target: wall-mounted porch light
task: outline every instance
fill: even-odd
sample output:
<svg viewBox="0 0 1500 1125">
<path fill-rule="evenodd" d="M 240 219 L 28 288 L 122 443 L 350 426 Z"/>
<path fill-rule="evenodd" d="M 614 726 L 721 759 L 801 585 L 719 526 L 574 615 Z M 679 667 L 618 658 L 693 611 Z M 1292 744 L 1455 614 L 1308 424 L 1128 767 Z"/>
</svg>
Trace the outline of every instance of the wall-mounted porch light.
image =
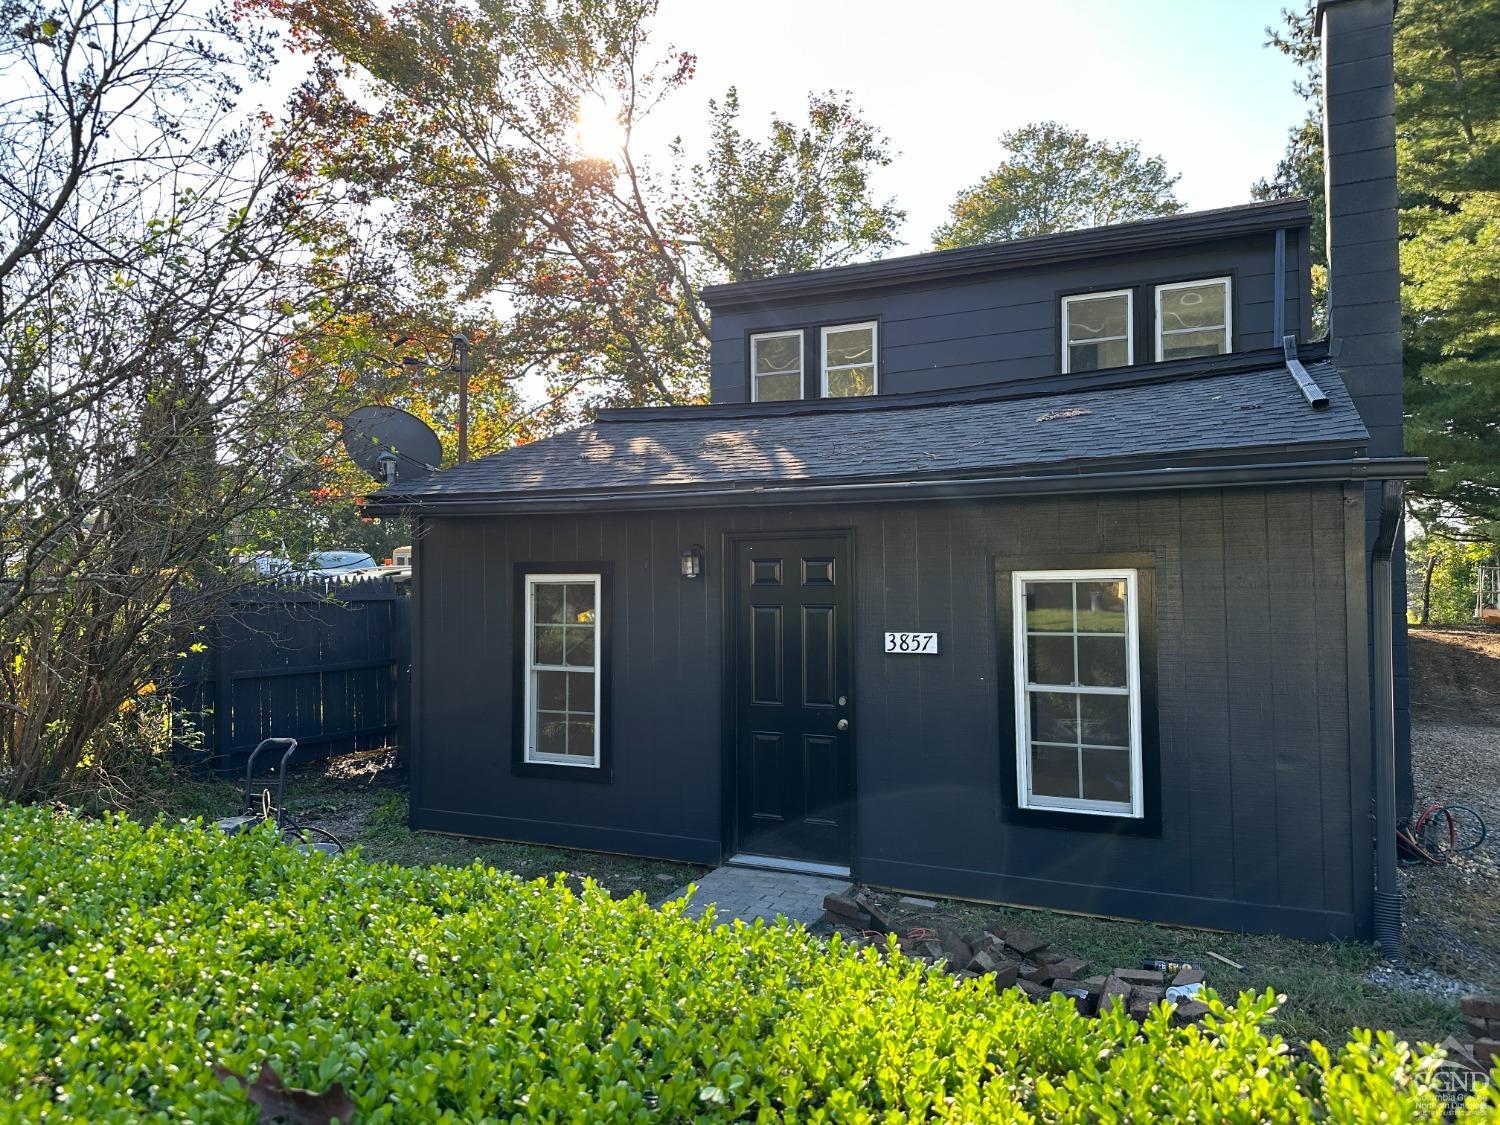
<svg viewBox="0 0 1500 1125">
<path fill-rule="evenodd" d="M 682 551 L 681 562 L 681 576 L 688 579 L 699 579 L 702 575 L 704 554 L 702 546 L 694 545 Z"/>
</svg>

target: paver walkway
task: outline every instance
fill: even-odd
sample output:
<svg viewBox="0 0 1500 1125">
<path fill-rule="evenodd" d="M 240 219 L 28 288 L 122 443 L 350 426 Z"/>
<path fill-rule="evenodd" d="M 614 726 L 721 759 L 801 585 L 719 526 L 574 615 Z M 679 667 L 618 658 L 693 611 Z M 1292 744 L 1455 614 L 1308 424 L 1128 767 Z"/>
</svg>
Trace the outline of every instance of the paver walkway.
<svg viewBox="0 0 1500 1125">
<path fill-rule="evenodd" d="M 696 881 L 697 890 L 686 913 L 692 917 L 700 917 L 709 904 L 714 905 L 716 921 L 726 924 L 736 917 L 750 923 L 759 918 L 772 921 L 779 915 L 803 924 L 815 922 L 823 913 L 823 898 L 830 893 L 843 893 L 849 889 L 849 881 L 831 877 L 773 871 L 734 866 L 721 866 Z M 675 900 L 688 892 L 685 885 L 671 896 Z"/>
</svg>

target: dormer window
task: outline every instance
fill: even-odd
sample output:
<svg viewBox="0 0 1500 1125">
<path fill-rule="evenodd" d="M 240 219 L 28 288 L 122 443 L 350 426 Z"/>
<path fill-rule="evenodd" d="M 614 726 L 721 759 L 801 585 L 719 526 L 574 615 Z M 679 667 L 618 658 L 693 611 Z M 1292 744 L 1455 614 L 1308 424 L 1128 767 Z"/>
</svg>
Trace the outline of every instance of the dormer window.
<svg viewBox="0 0 1500 1125">
<path fill-rule="evenodd" d="M 822 369 L 822 396 L 827 397 L 850 397 L 876 394 L 878 386 L 878 377 L 876 352 L 877 324 L 872 322 L 823 327 L 821 331 Z"/>
<path fill-rule="evenodd" d="M 1232 330 L 1231 309 L 1231 278 L 1221 277 L 1210 279 L 1159 285 L 1155 289 L 1156 312 L 1156 360 L 1160 361 L 1227 354 L 1231 349 Z"/>
<path fill-rule="evenodd" d="M 799 331 L 753 334 L 750 339 L 753 402 L 796 400 L 803 396 L 803 333 Z"/>
<path fill-rule="evenodd" d="M 1131 334 L 1132 312 L 1132 292 L 1128 289 L 1068 296 L 1062 299 L 1063 352 L 1062 372 L 1083 372 L 1130 365 L 1134 361 Z"/>
</svg>

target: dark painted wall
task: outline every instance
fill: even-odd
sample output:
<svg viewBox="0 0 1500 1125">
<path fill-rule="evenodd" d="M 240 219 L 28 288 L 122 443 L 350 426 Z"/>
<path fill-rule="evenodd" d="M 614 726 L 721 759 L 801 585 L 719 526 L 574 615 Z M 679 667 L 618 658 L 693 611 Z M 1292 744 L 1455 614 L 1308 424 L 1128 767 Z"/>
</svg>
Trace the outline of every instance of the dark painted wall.
<svg viewBox="0 0 1500 1125">
<path fill-rule="evenodd" d="M 1403 452 L 1403 389 L 1395 135 L 1392 0 L 1337 0 L 1322 9 L 1325 98 L 1325 180 L 1328 204 L 1330 350 L 1371 434 L 1371 455 L 1396 456 Z M 1398 766 L 1398 810 L 1403 816 L 1412 804 L 1404 549 L 1400 544 L 1393 565 L 1395 625 L 1393 634 Z M 1380 509 L 1380 486 L 1368 489 L 1367 538 L 1372 543 Z"/>
<path fill-rule="evenodd" d="M 1006 382 L 1060 371 L 1060 296 L 1082 290 L 1147 286 L 1136 294 L 1138 362 L 1151 359 L 1153 299 L 1149 285 L 1230 274 L 1234 279 L 1234 346 L 1238 351 L 1278 346 L 1273 337 L 1274 235 L 1269 232 L 1166 253 L 1117 257 L 1055 267 L 1016 270 L 934 286 L 898 290 L 813 305 L 797 303 L 715 314 L 712 324 L 712 401 L 748 402 L 748 341 L 750 333 L 795 327 L 808 329 L 804 352 L 805 367 L 815 378 L 818 361 L 817 326 L 878 319 L 881 394 Z M 1309 275 L 1304 230 L 1289 233 L 1286 264 L 1286 326 L 1303 340 L 1310 339 Z"/>
<path fill-rule="evenodd" d="M 942 505 L 559 517 L 428 519 L 418 537 L 418 748 L 413 767 L 415 826 L 704 861 L 717 861 L 722 847 L 721 612 L 724 533 L 853 527 L 856 563 L 854 721 L 859 809 L 854 873 L 869 881 L 913 890 L 1215 926 L 1276 930 L 1312 937 L 1369 933 L 1369 755 L 1361 496 L 1325 486 Z M 999 705 L 993 585 L 996 556 L 1024 565 L 1028 557 L 1144 551 L 1155 555 L 1163 830 L 1159 839 L 1016 826 L 1002 821 L 1000 775 L 1010 764 L 1011 721 Z M 606 785 L 511 776 L 513 564 L 520 561 L 614 562 L 613 780 Z M 935 657 L 885 656 L 880 634 L 887 629 L 939 631 L 943 653 Z M 708 551 L 704 580 L 679 577 L 679 554 L 695 542 Z"/>
</svg>

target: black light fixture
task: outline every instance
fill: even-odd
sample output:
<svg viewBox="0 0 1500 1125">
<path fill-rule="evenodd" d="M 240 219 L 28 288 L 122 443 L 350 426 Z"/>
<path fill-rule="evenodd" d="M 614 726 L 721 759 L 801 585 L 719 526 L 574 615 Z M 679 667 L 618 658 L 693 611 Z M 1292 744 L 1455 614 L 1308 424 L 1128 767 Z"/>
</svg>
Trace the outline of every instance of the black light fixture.
<svg viewBox="0 0 1500 1125">
<path fill-rule="evenodd" d="M 702 576 L 704 555 L 702 547 L 696 544 L 682 551 L 681 572 L 683 577 L 689 579 L 697 579 Z"/>
</svg>

